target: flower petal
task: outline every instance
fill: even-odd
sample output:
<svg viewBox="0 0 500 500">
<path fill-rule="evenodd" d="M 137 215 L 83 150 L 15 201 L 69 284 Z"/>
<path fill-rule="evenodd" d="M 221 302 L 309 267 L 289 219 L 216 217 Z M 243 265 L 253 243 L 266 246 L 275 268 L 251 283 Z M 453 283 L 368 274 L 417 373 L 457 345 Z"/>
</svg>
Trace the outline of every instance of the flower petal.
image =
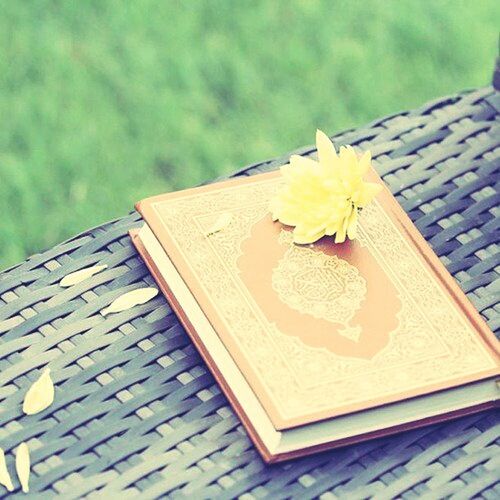
<svg viewBox="0 0 500 500">
<path fill-rule="evenodd" d="M 27 415 L 32 415 L 42 411 L 51 405 L 54 399 L 54 386 L 50 374 L 50 369 L 46 368 L 41 375 L 31 386 L 25 396 L 23 403 L 23 412 Z"/>
<path fill-rule="evenodd" d="M 365 182 L 362 176 L 371 166 L 371 155 L 368 150 L 360 157 L 351 146 L 342 146 L 337 154 L 334 146 L 326 135 L 318 129 L 316 138 L 319 162 L 299 155 L 291 155 L 289 164 L 281 168 L 284 184 L 277 192 L 270 205 L 273 219 L 293 228 L 294 242 L 303 244 L 312 243 L 325 235 L 334 236 L 337 243 L 345 241 L 346 237 L 355 238 L 357 233 L 358 209 L 367 205 L 381 188 L 378 184 Z"/>
<path fill-rule="evenodd" d="M 325 234 L 329 236 L 331 236 L 335 234 L 341 227 L 341 223 L 339 221 L 335 221 L 335 222 L 330 224 L 326 227 Z"/>
<path fill-rule="evenodd" d="M 325 231 L 321 230 L 316 232 L 311 232 L 305 233 L 300 231 L 298 227 L 296 227 L 293 232 L 293 239 L 294 243 L 301 244 L 310 244 L 315 242 L 321 238 L 325 235 Z"/>
<path fill-rule="evenodd" d="M 152 287 L 143 287 L 125 293 L 116 298 L 109 306 L 100 311 L 103 316 L 113 313 L 121 312 L 129 309 L 137 305 L 141 305 L 151 300 L 159 293 L 157 288 Z"/>
<path fill-rule="evenodd" d="M 0 448 L 0 484 L 4 486 L 11 493 L 14 489 L 12 482 L 6 463 L 5 456 L 4 452 L 2 448 Z"/>
<path fill-rule="evenodd" d="M 352 240 L 356 238 L 357 234 L 357 230 L 358 212 L 355 208 L 349 217 L 347 227 L 347 234 L 348 238 Z"/>
<path fill-rule="evenodd" d="M 343 228 L 341 228 L 336 232 L 335 237 L 335 243 L 341 243 L 345 242 L 346 236 L 346 230 Z"/>
<path fill-rule="evenodd" d="M 233 218 L 232 214 L 229 212 L 223 212 L 217 219 L 208 231 L 205 232 L 205 236 L 210 236 L 225 229 L 228 225 L 229 226 Z"/>
<path fill-rule="evenodd" d="M 352 147 L 348 145 L 346 146 L 341 146 L 339 154 L 340 159 L 343 164 L 342 172 L 347 172 L 353 175 L 356 173 L 356 168 L 358 160 L 356 153 Z"/>
<path fill-rule="evenodd" d="M 98 265 L 82 269 L 69 274 L 62 278 L 59 284 L 62 287 L 69 287 L 79 283 L 84 280 L 100 272 L 108 267 L 107 265 Z"/>
<path fill-rule="evenodd" d="M 369 204 L 377 194 L 381 191 L 382 187 L 380 184 L 372 183 L 363 183 L 362 188 L 358 194 L 356 202 L 355 202 L 358 207 L 362 208 Z"/>
<path fill-rule="evenodd" d="M 317 162 L 311 158 L 302 156 L 300 155 L 291 155 L 289 165 L 294 169 L 298 167 L 300 167 L 308 169 L 314 169 L 318 167 L 318 162 Z"/>
<path fill-rule="evenodd" d="M 365 174 L 371 165 L 371 152 L 368 150 L 363 153 L 363 154 L 359 160 L 359 173 L 361 176 L 365 175 Z"/>
<path fill-rule="evenodd" d="M 318 153 L 318 157 L 319 161 L 323 166 L 332 167 L 336 165 L 337 161 L 337 156 L 334 145 L 329 138 L 325 133 L 318 129 L 316 132 L 316 144 Z"/>
<path fill-rule="evenodd" d="M 22 491 L 25 493 L 29 492 L 30 461 L 30 455 L 28 445 L 23 441 L 18 447 L 16 451 L 16 457 L 15 462 L 17 474 L 22 487 Z"/>
</svg>

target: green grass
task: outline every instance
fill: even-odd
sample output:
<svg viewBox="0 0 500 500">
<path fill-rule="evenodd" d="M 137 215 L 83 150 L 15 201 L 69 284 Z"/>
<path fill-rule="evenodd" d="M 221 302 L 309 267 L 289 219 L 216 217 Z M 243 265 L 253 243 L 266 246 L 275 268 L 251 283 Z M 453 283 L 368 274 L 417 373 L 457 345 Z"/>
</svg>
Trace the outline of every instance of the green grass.
<svg viewBox="0 0 500 500">
<path fill-rule="evenodd" d="M 388 1 L 187 1 L 22 1 L 0 1 L 0 147 L 0 269 L 87 228 L 128 212 L 136 200 L 154 194 L 191 185 L 248 164 L 313 142 L 316 127 L 332 133 L 388 113 L 415 106 L 440 95 L 489 83 L 497 48 L 499 5 L 497 1 Z"/>
</svg>

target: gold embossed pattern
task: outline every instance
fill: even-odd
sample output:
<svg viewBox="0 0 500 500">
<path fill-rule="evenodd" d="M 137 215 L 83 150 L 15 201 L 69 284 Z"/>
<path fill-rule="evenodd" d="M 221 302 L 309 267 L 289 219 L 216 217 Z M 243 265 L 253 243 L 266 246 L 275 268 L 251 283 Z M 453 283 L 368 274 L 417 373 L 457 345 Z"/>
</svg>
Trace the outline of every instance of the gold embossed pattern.
<svg viewBox="0 0 500 500">
<path fill-rule="evenodd" d="M 352 340 L 358 341 L 361 333 L 361 328 L 350 326 L 350 321 L 366 296 L 366 281 L 360 274 L 357 268 L 337 256 L 315 251 L 308 247 L 295 245 L 290 231 L 281 230 L 279 241 L 287 247 L 286 253 L 273 270 L 272 275 L 272 285 L 278 296 L 287 306 L 300 312 L 317 318 L 321 318 L 336 324 L 341 323 L 344 327 L 338 332 Z"/>
</svg>

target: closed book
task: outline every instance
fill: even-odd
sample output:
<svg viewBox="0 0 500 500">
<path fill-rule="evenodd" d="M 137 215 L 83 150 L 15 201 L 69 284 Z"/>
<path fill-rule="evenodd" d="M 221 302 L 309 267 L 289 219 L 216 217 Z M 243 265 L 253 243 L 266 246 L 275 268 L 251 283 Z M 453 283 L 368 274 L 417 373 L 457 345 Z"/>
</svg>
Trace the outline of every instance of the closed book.
<svg viewBox="0 0 500 500">
<path fill-rule="evenodd" d="M 291 228 L 272 220 L 268 204 L 284 181 L 278 171 L 161 195 L 141 201 L 136 205 L 146 224 L 132 234 L 133 241 L 162 290 L 265 460 L 274 462 L 467 414 L 495 405 L 498 400 L 499 357 L 496 338 L 385 186 L 374 202 L 360 212 L 357 239 L 336 245 L 329 236 L 309 245 L 293 244 Z M 369 172 L 370 181 L 384 184 L 373 170 Z"/>
</svg>

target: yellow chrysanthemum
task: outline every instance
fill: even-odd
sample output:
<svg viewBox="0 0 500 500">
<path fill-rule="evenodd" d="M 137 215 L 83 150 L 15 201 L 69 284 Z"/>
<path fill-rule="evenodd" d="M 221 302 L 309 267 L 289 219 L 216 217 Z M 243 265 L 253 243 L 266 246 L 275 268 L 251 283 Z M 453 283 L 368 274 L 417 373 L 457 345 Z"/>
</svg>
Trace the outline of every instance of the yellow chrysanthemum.
<svg viewBox="0 0 500 500">
<path fill-rule="evenodd" d="M 371 164 L 371 155 L 368 150 L 359 158 L 351 146 L 341 147 L 338 156 L 330 139 L 318 129 L 316 136 L 318 155 L 318 161 L 292 154 L 289 164 L 280 168 L 286 184 L 271 202 L 272 219 L 289 226 L 294 226 L 293 234 L 295 243 L 304 244 L 312 243 L 326 235 L 335 236 L 335 243 L 343 243 L 347 237 L 353 240 L 356 236 L 358 211 L 370 203 L 382 187 L 378 184 L 363 181 L 363 177 Z"/>
</svg>

